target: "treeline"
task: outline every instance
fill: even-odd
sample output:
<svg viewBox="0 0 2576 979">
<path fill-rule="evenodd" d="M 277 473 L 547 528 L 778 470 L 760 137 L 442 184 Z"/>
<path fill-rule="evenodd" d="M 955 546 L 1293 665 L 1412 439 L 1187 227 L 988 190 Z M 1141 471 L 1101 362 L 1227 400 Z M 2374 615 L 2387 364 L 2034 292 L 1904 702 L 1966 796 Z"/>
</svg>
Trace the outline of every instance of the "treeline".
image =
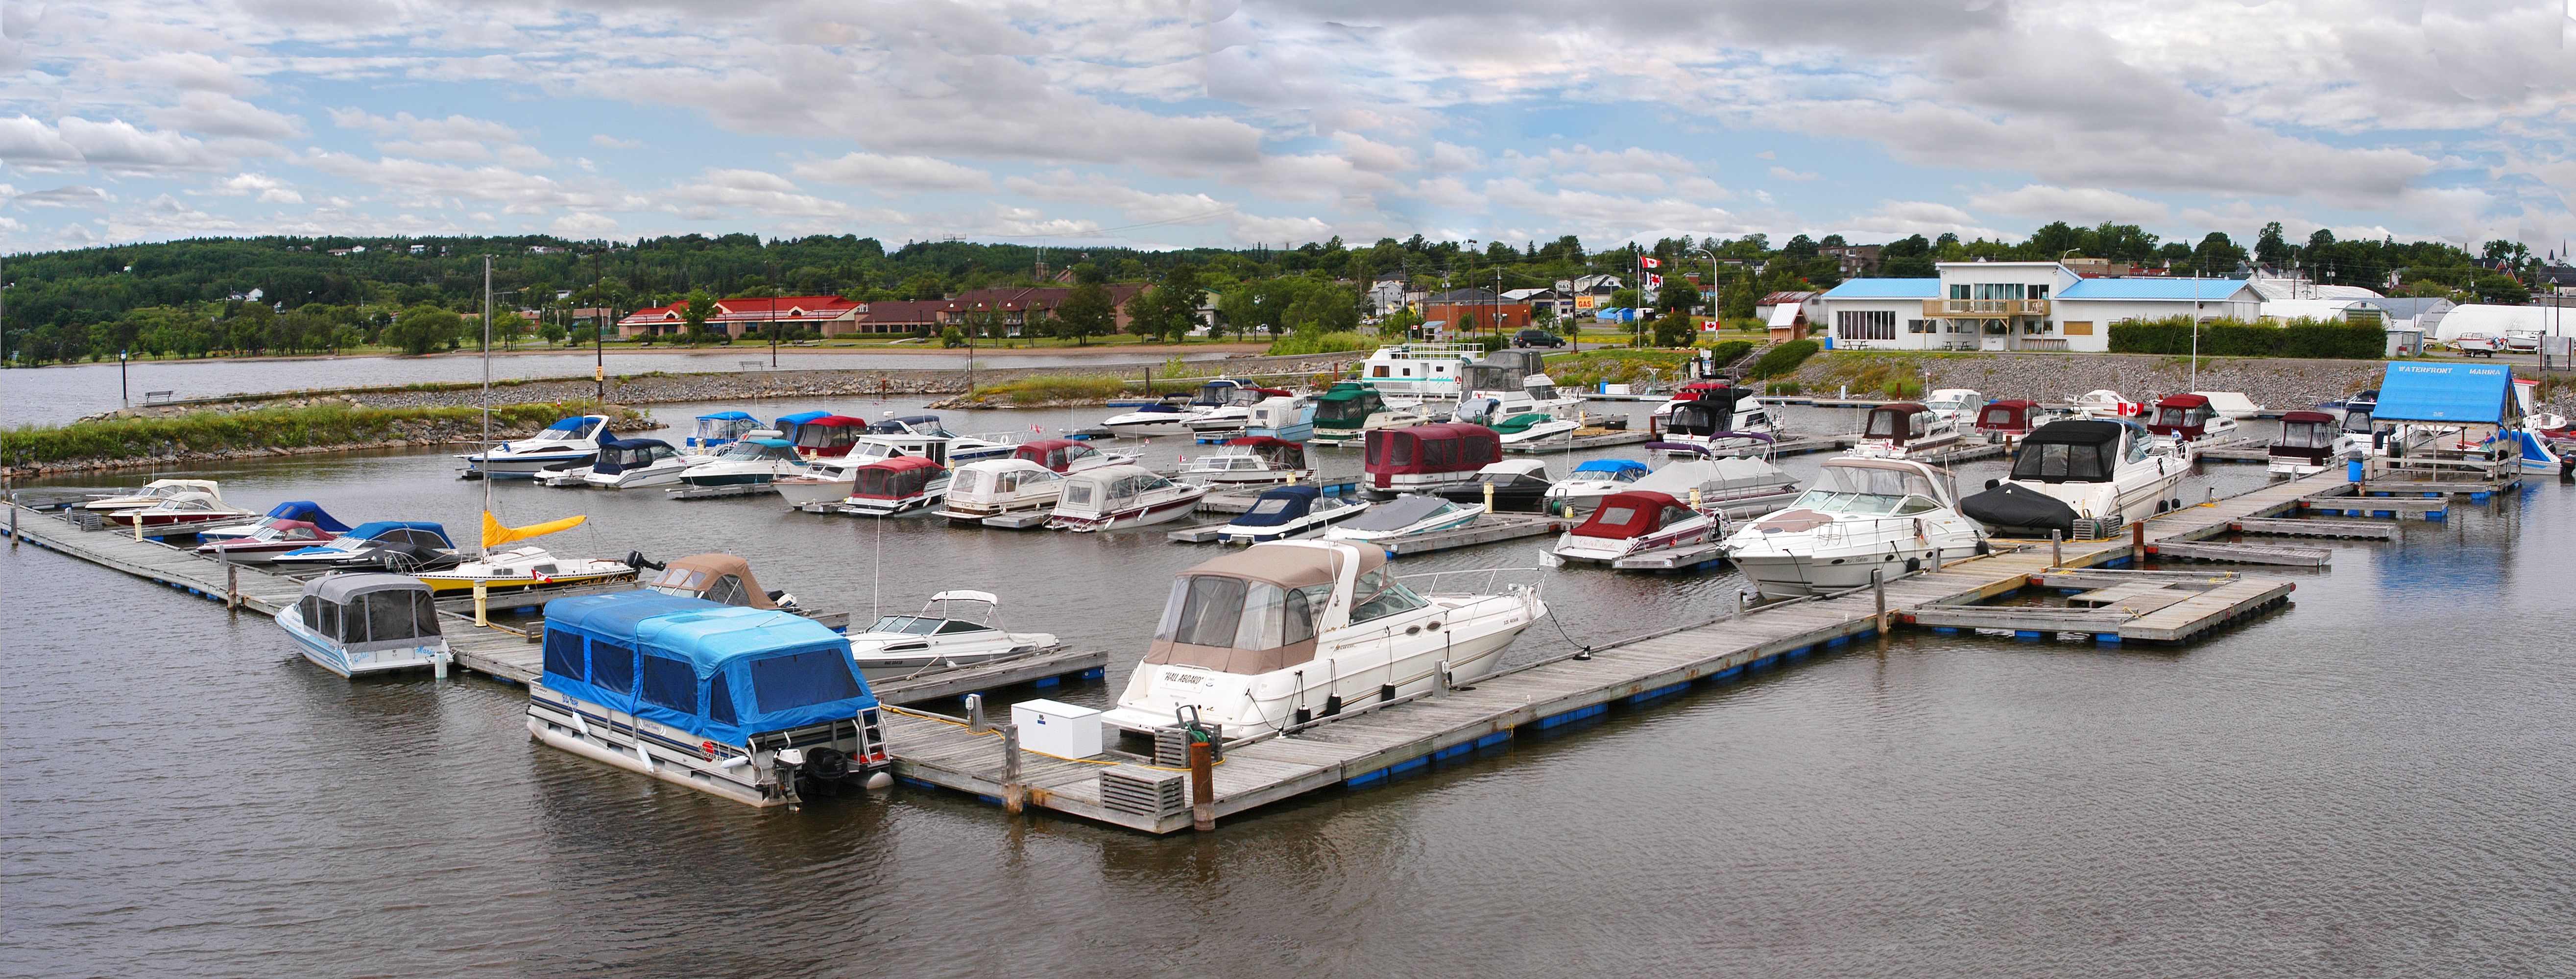
<svg viewBox="0 0 2576 979">
<path fill-rule="evenodd" d="M 1142 250 L 934 241 L 897 246 L 853 234 L 764 239 L 749 234 L 691 235 L 621 242 L 532 236 L 389 238 L 275 236 L 126 245 L 9 257 L 0 349 L 19 364 L 89 358 L 335 350 L 365 344 L 417 350 L 471 343 L 471 321 L 446 317 L 480 310 L 488 255 L 496 309 L 534 311 L 532 318 L 494 322 L 503 338 L 566 337 L 574 309 L 606 309 L 617 315 L 702 294 L 715 298 L 834 293 L 862 301 L 942 298 L 975 288 L 1072 283 L 1153 283 L 1140 332 L 1170 334 L 1199 324 L 1195 297 L 1218 296 L 1218 326 L 1239 332 L 1342 332 L 1368 313 L 1366 291 L 1380 276 L 1399 276 L 1412 290 L 1545 288 L 1590 273 L 1610 273 L 1633 287 L 1643 258 L 1654 258 L 1667 283 L 1657 308 L 1694 308 L 1713 290 L 1718 316 L 1744 318 L 1769 291 L 1831 288 L 1846 275 L 1843 237 L 1679 237 L 1590 251 L 1573 235 L 1549 241 L 1431 241 L 1421 236 L 1354 246 L 1337 238 L 1293 248 Z M 2293 244 L 2271 224 L 2246 248 L 2219 231 L 2193 242 L 2167 242 L 2135 225 L 2077 226 L 2055 221 L 2019 242 L 1914 236 L 1880 244 L 1876 263 L 1854 262 L 1853 275 L 1930 276 L 1940 261 L 2055 259 L 2068 253 L 2223 276 L 2254 266 L 2298 271 L 2320 281 L 2484 301 L 2519 301 L 2519 282 L 2493 264 L 2530 263 L 2518 245 L 2490 241 L 2481 257 L 2442 242 L 2338 241 L 2325 231 Z M 1614 306 L 1642 305 L 1632 288 L 1613 298 Z"/>
</svg>

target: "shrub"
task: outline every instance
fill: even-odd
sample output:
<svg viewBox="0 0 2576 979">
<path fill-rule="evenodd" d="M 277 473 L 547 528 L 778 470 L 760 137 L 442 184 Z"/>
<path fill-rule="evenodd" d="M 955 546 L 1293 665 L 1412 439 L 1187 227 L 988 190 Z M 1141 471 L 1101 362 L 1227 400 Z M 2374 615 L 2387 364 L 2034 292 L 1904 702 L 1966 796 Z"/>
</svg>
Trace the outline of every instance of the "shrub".
<svg viewBox="0 0 2576 979">
<path fill-rule="evenodd" d="M 1038 375 L 978 388 L 973 394 L 980 397 L 1001 396 L 1016 404 L 1031 404 L 1060 401 L 1102 400 L 1126 394 L 1130 387 L 1130 381 L 1119 377 L 1102 375 Z"/>
<path fill-rule="evenodd" d="M 2385 332 L 2383 327 L 2300 318 L 2279 326 L 2223 320 L 2199 324 L 2197 331 L 2198 353 L 2210 356 L 2268 357 L 2379 360 L 2385 351 Z M 2109 348 L 2112 352 L 2184 355 L 2194 350 L 2194 321 L 2185 315 L 2156 320 L 2115 323 L 2110 326 Z"/>
<path fill-rule="evenodd" d="M 1339 332 L 1299 331 L 1272 343 L 1266 351 L 1266 355 L 1303 355 L 1344 352 L 1373 349 L 1376 343 L 1361 333 L 1350 331 Z"/>
<path fill-rule="evenodd" d="M 1754 348 L 1754 343 L 1742 340 L 1728 340 L 1716 344 L 1712 349 L 1713 363 L 1722 368 L 1732 364 Z"/>
<path fill-rule="evenodd" d="M 1750 378 L 1761 379 L 1782 376 L 1794 371 L 1807 359 L 1821 349 L 1821 345 L 1814 341 L 1801 339 L 1783 343 L 1767 352 L 1750 367 L 1747 373 Z"/>
<path fill-rule="evenodd" d="M 1796 382 L 1777 382 L 1764 385 L 1764 393 L 1774 395 L 1788 395 L 1793 396 L 1801 393 L 1801 385 Z"/>
</svg>

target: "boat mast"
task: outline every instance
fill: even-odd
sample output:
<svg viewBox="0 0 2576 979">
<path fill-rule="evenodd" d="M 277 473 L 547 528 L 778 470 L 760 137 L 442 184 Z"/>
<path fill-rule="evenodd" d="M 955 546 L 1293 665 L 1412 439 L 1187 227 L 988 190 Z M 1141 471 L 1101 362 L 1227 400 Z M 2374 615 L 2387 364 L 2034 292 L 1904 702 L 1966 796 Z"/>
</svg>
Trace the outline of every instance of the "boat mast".
<svg viewBox="0 0 2576 979">
<path fill-rule="evenodd" d="M 491 407 L 489 350 L 492 318 L 491 256 L 487 254 L 483 261 L 482 346 L 482 386 L 481 411 L 484 500 L 483 510 L 488 516 L 492 505 L 490 454 L 492 450 L 490 435 L 490 413 Z M 488 558 L 488 548 L 481 533 L 477 530 L 478 559 Z"/>
</svg>

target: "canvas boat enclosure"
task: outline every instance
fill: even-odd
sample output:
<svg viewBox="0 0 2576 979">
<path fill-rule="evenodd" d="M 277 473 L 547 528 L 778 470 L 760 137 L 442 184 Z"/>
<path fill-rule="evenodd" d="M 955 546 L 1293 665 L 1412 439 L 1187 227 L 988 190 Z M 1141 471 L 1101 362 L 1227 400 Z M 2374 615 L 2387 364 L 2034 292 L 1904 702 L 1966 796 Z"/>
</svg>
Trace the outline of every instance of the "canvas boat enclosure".
<svg viewBox="0 0 2576 979">
<path fill-rule="evenodd" d="M 1948 470 L 1907 461 L 1860 457 L 1841 457 L 1827 460 L 1813 484 L 1792 506 L 1825 513 L 1907 516 L 1949 506 L 1957 500 L 1954 476 Z"/>
<path fill-rule="evenodd" d="M 2280 420 L 2280 433 L 2267 450 L 2269 457 L 2275 459 L 2298 459 L 2310 465 L 2323 466 L 2333 453 L 2336 440 L 2344 434 L 2339 419 L 2325 412 L 2300 410 L 2283 413 Z"/>
<path fill-rule="evenodd" d="M 1365 513 L 1338 524 L 1335 531 L 1359 535 L 1384 535 L 1427 524 L 1435 528 L 1447 522 L 1439 518 L 1454 517 L 1462 521 L 1470 520 L 1477 515 L 1455 501 L 1437 496 L 1406 494 L 1389 501 L 1375 504 Z"/>
<path fill-rule="evenodd" d="M 1386 409 L 1383 397 L 1374 387 L 1362 383 L 1345 381 L 1336 383 L 1331 389 L 1315 399 L 1314 423 L 1317 428 L 1351 430 L 1361 428 L 1370 416 Z"/>
<path fill-rule="evenodd" d="M 1067 475 L 1058 500 L 1057 513 L 1090 516 L 1111 515 L 1142 505 L 1146 495 L 1175 486 L 1168 478 L 1137 465 L 1111 465 Z"/>
<path fill-rule="evenodd" d="M 297 603 L 298 614 L 307 631 L 348 653 L 436 645 L 443 639 L 430 587 L 417 579 L 394 574 L 353 573 L 327 575 L 307 582 Z"/>
<path fill-rule="evenodd" d="M 1293 470 L 1308 470 L 1304 446 L 1300 443 L 1264 436 L 1234 438 L 1224 443 L 1230 452 L 1253 456 L 1265 461 L 1272 469 Z"/>
<path fill-rule="evenodd" d="M 335 534 L 348 532 L 351 528 L 332 517 L 313 501 L 291 501 L 277 504 L 265 516 L 273 520 L 301 522 L 321 531 Z"/>
<path fill-rule="evenodd" d="M 1867 414 L 1862 434 L 1863 439 L 1886 444 L 1892 447 L 1901 447 L 1912 441 L 1926 438 L 1935 420 L 1935 414 L 1923 404 L 1910 402 L 1896 402 L 1872 407 Z"/>
<path fill-rule="evenodd" d="M 2166 397 L 2157 402 L 2148 429 L 2154 433 L 2184 440 L 2197 439 L 2204 435 L 2211 421 L 2217 415 L 2208 398 L 2197 394 L 2180 394 Z"/>
<path fill-rule="evenodd" d="M 1247 511 L 1234 517 L 1227 525 L 1232 528 L 1278 528 L 1292 525 L 1326 509 L 1336 509 L 1349 505 L 1338 499 L 1323 496 L 1319 488 L 1312 486 L 1288 486 L 1272 488 L 1261 493 Z"/>
<path fill-rule="evenodd" d="M 1047 439 L 1023 443 L 1014 451 L 1012 458 L 1028 461 L 1058 473 L 1068 473 L 1078 466 L 1092 466 L 1104 455 L 1096 448 L 1080 441 L 1065 439 Z"/>
<path fill-rule="evenodd" d="M 1242 381 L 1221 378 L 1202 383 L 1189 403 L 1203 408 L 1223 407 L 1234 403 L 1238 392 L 1249 387 Z"/>
<path fill-rule="evenodd" d="M 1692 400 L 1677 402 L 1664 422 L 1664 431 L 1670 435 L 1703 438 L 1711 438 L 1726 433 L 1731 426 L 1737 411 L 1736 404 L 1746 394 L 1734 387 L 1708 389 Z"/>
<path fill-rule="evenodd" d="M 2124 455 L 2144 457 L 2144 440 L 2136 437 L 2138 430 L 2130 423 L 2105 420 L 2058 421 L 2044 426 L 2027 437 L 2013 464 L 2011 480 L 2041 483 L 2085 482 L 2096 483 L 2112 481 Z"/>
<path fill-rule="evenodd" d="M 1063 476 L 1030 460 L 1014 458 L 971 463 L 954 470 L 948 498 L 952 506 L 970 503 L 987 503 L 1007 499 L 1054 484 L 1060 484 Z"/>
<path fill-rule="evenodd" d="M 1502 458 L 1500 435 L 1489 428 L 1476 424 L 1450 422 L 1368 432 L 1364 448 L 1364 470 L 1374 486 L 1381 489 L 1395 486 L 1398 476 L 1471 473 Z"/>
<path fill-rule="evenodd" d="M 940 415 L 921 414 L 883 419 L 868 427 L 869 433 L 883 435 L 907 434 L 945 438 L 955 438 L 953 434 L 946 430 Z"/>
<path fill-rule="evenodd" d="M 533 437 L 532 441 L 541 440 L 578 442 L 591 440 L 596 436 L 605 435 L 601 430 L 607 420 L 605 416 L 592 415 L 563 418 L 553 423 Z M 506 443 L 501 447 L 506 450 L 510 447 Z"/>
<path fill-rule="evenodd" d="M 286 551 L 318 546 L 326 542 L 329 536 L 313 524 L 303 521 L 270 518 L 259 528 L 250 534 L 207 541 L 195 548 L 197 554 L 220 557 L 229 554 L 236 560 L 243 560 L 242 555 L 257 552 Z"/>
<path fill-rule="evenodd" d="M 731 554 L 702 554 L 671 560 L 643 587 L 665 595 L 703 599 L 724 605 L 766 610 L 779 608 L 778 599 L 793 598 L 782 591 L 764 591 L 751 572 L 746 559 Z"/>
<path fill-rule="evenodd" d="M 650 466 L 657 462 L 678 456 L 677 450 L 662 440 L 612 438 L 601 441 L 600 455 L 591 467 L 592 474 L 613 475 Z"/>
<path fill-rule="evenodd" d="M 1619 540 L 1632 539 L 1649 535 L 1660 529 L 1703 515 L 1668 494 L 1647 490 L 1627 490 L 1604 497 L 1590 516 L 1570 532 L 1576 536 Z"/>
<path fill-rule="evenodd" d="M 793 440 L 799 454 L 809 458 L 821 457 L 826 458 L 845 455 L 861 435 L 868 434 L 870 427 L 866 421 L 842 415 L 826 415 L 798 425 Z"/>
<path fill-rule="evenodd" d="M 916 456 L 903 456 L 870 463 L 855 470 L 850 497 L 891 500 L 898 500 L 916 496 L 926 491 L 932 481 L 945 473 L 944 467 L 928 459 Z"/>
<path fill-rule="evenodd" d="M 1549 489 L 1554 485 L 1541 459 L 1515 458 L 1489 464 L 1479 469 L 1471 481 L 1440 487 L 1435 491 L 1439 496 L 1461 502 L 1483 504 L 1490 486 L 1494 509 L 1538 512 Z"/>
<path fill-rule="evenodd" d="M 1259 545 L 1191 567 L 1176 578 L 1144 663 L 1187 666 L 1240 675 L 1267 674 L 1314 660 L 1317 634 L 1346 622 L 1355 623 L 1427 604 L 1385 573 L 1386 556 L 1372 548 Z M 1346 604 L 1335 600 L 1337 583 L 1354 575 L 1358 586 Z"/>
<path fill-rule="evenodd" d="M 1577 465 L 1569 479 L 1582 480 L 1598 480 L 1625 483 L 1634 482 L 1651 472 L 1651 468 L 1641 461 L 1626 459 L 1600 459 L 1586 461 Z"/>
<path fill-rule="evenodd" d="M 2007 399 L 1987 403 L 1977 411 L 1975 429 L 1990 435 L 2023 435 L 2033 430 L 2032 421 L 2044 410 L 2036 402 L 2023 399 Z"/>
<path fill-rule="evenodd" d="M 777 437 L 793 442 L 802 425 L 827 417 L 832 417 L 832 413 L 821 411 L 805 411 L 781 416 L 772 423 L 769 430 L 777 433 Z"/>
<path fill-rule="evenodd" d="M 686 443 L 693 448 L 709 448 L 743 438 L 758 427 L 755 417 L 740 411 L 726 411 L 695 417 L 695 428 Z"/>
</svg>

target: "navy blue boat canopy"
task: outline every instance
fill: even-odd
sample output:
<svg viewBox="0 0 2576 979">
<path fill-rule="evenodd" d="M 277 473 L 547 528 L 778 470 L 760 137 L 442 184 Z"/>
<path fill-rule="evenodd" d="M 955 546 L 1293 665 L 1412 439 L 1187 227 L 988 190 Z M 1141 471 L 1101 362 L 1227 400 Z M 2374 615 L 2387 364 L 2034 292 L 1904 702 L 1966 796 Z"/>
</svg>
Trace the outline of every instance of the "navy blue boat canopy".
<svg viewBox="0 0 2576 979">
<path fill-rule="evenodd" d="M 454 544 L 438 522 L 376 521 L 359 525 L 345 535 L 363 539 L 374 539 L 396 529 L 408 529 L 428 532 L 436 535 L 443 543 L 452 548 Z"/>
<path fill-rule="evenodd" d="M 846 638 L 812 620 L 786 612 L 733 607 L 649 590 L 555 600 L 547 605 L 543 685 L 561 693 L 628 712 L 723 744 L 744 745 L 756 734 L 849 719 L 878 705 L 855 669 Z"/>
<path fill-rule="evenodd" d="M 1288 486 L 1270 489 L 1260 494 L 1249 510 L 1231 521 L 1232 525 L 1242 527 L 1261 527 L 1280 526 L 1308 516 L 1321 492 L 1314 486 Z"/>
<path fill-rule="evenodd" d="M 346 534 L 351 528 L 334 518 L 312 501 L 288 501 L 276 505 L 265 515 L 271 518 L 278 518 L 308 522 L 320 530 L 336 534 Z"/>
</svg>

